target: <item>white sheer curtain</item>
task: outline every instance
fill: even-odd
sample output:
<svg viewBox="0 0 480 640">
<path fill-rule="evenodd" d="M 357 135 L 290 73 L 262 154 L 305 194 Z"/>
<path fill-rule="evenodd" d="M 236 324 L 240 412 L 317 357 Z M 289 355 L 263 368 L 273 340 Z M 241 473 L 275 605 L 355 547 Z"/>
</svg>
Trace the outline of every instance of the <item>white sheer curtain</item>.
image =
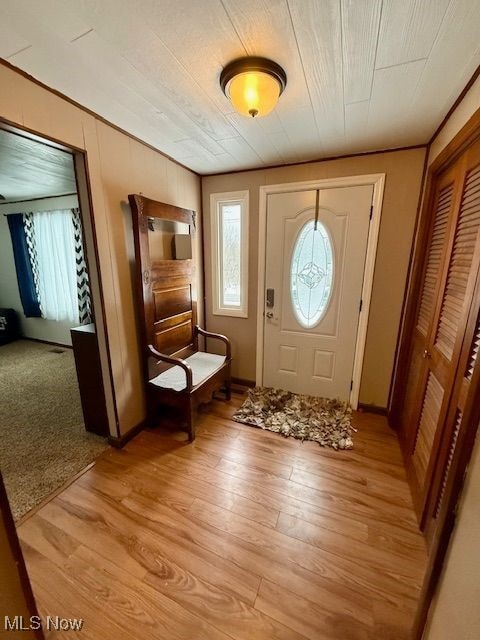
<svg viewBox="0 0 480 640">
<path fill-rule="evenodd" d="M 74 230 L 71 210 L 62 210 L 34 213 L 33 219 L 36 249 L 38 258 L 39 284 L 39 296 L 44 317 L 48 319 L 78 323 L 79 317 L 76 264 Z"/>
</svg>

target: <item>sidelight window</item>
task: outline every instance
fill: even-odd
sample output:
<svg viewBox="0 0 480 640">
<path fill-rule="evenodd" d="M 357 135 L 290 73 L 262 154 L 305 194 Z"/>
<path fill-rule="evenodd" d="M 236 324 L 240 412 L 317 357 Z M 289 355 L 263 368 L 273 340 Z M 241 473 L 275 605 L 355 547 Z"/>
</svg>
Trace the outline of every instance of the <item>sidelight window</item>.
<svg viewBox="0 0 480 640">
<path fill-rule="evenodd" d="M 217 315 L 248 317 L 248 191 L 211 195 L 212 265 L 213 313 Z"/>
</svg>

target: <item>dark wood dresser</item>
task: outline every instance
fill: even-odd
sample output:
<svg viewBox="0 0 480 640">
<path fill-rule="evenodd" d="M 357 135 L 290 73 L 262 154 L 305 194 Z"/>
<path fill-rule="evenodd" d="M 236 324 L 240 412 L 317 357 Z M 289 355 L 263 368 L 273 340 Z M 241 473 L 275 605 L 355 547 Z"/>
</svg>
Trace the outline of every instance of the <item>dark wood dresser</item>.
<svg viewBox="0 0 480 640">
<path fill-rule="evenodd" d="M 109 435 L 108 421 L 98 342 L 94 324 L 92 323 L 70 329 L 83 413 L 86 430 L 105 436 Z"/>
</svg>

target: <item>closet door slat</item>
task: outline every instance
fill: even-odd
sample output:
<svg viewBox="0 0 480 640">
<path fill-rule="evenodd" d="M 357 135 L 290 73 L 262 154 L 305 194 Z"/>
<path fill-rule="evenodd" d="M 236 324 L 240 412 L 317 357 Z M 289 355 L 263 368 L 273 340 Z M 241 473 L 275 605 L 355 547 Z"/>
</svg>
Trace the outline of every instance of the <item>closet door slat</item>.
<svg viewBox="0 0 480 640">
<path fill-rule="evenodd" d="M 447 460 L 442 473 L 442 478 L 438 497 L 436 501 L 434 516 L 434 518 L 437 518 L 441 509 L 446 488 L 448 478 L 454 455 L 463 416 L 463 414 L 459 409 L 457 411 L 454 428 L 451 437 Z"/>
<path fill-rule="evenodd" d="M 430 370 L 424 398 L 412 459 L 418 481 L 422 487 L 425 482 L 425 478 L 428 467 L 433 444 L 442 405 L 444 393 L 442 386 L 432 371 Z"/>
<path fill-rule="evenodd" d="M 474 368 L 476 363 L 480 348 L 480 315 L 477 320 L 476 331 L 474 335 L 467 362 L 467 367 L 465 372 L 465 376 L 466 380 L 470 381 L 472 377 Z"/>
<path fill-rule="evenodd" d="M 417 328 L 423 335 L 427 335 L 428 329 L 430 324 L 435 303 L 435 293 L 437 281 L 441 272 L 442 258 L 448 225 L 449 217 L 452 205 L 454 190 L 454 183 L 447 184 L 439 191 L 435 208 L 435 214 L 431 239 L 429 244 L 427 262 L 422 289 L 420 296 L 420 302 L 417 319 Z"/>
<path fill-rule="evenodd" d="M 467 287 L 477 241 L 477 237 L 480 226 L 480 197 L 475 202 L 475 206 L 466 206 L 466 203 L 471 202 L 471 191 L 472 187 L 480 177 L 480 165 L 467 172 L 456 228 L 453 249 L 449 265 L 447 280 L 436 336 L 435 345 L 448 360 L 452 359 L 456 338 L 458 334 L 465 307 L 469 302 L 466 298 Z"/>
</svg>

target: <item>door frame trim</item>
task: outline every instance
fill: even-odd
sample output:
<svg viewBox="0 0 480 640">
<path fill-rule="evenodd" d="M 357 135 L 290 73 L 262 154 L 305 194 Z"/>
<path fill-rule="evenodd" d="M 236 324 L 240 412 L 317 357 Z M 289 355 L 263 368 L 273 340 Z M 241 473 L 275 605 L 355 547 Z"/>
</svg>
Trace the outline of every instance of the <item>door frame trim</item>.
<svg viewBox="0 0 480 640">
<path fill-rule="evenodd" d="M 111 437 L 119 436 L 119 424 L 108 332 L 107 328 L 104 289 L 100 265 L 97 234 L 93 203 L 87 150 L 53 137 L 49 134 L 36 131 L 25 126 L 7 119 L 0 114 L 0 130 L 6 131 L 18 136 L 33 140 L 42 144 L 65 152 L 72 156 L 76 187 L 84 234 L 84 246 L 88 270 L 89 270 L 93 309 L 101 363 L 102 377 L 104 387 L 109 429 Z M 85 240 L 85 232 L 87 228 L 91 239 L 91 244 Z M 97 297 L 98 303 L 94 302 Z"/>
<path fill-rule="evenodd" d="M 358 404 L 365 349 L 374 273 L 380 226 L 385 180 L 385 173 L 370 174 L 285 183 L 260 186 L 259 191 L 259 222 L 258 269 L 257 317 L 256 384 L 260 387 L 263 383 L 264 339 L 264 301 L 265 283 L 267 207 L 268 195 L 274 194 L 322 189 L 362 186 L 373 186 L 372 207 L 372 215 L 368 233 L 364 275 L 362 287 L 362 308 L 359 314 L 350 399 L 353 409 L 357 408 Z"/>
</svg>

